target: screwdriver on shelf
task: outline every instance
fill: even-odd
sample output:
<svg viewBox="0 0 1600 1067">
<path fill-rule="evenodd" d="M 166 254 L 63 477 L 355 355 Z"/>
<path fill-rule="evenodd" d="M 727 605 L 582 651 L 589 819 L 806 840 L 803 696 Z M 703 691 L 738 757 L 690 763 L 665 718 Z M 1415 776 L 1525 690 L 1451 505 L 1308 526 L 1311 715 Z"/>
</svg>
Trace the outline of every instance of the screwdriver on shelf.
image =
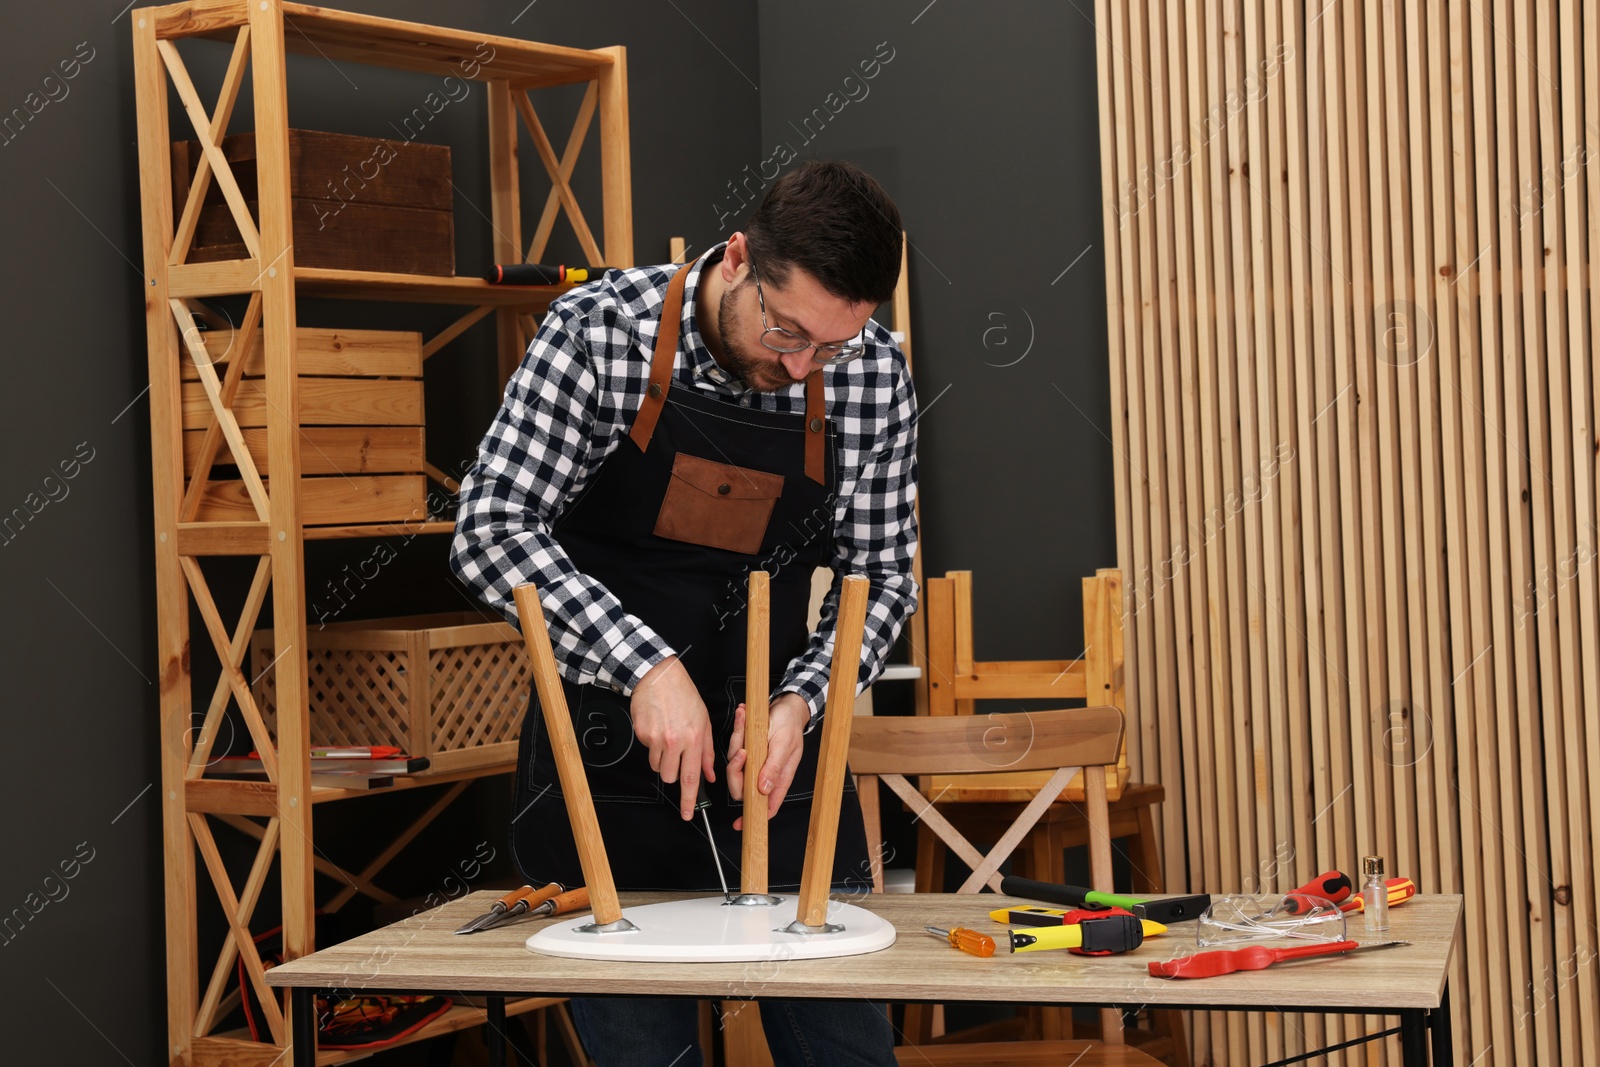
<svg viewBox="0 0 1600 1067">
<path fill-rule="evenodd" d="M 996 950 L 996 944 L 993 938 L 974 930 L 957 927 L 948 930 L 932 926 L 925 926 L 926 931 L 945 939 L 955 948 L 973 955 L 985 958 L 993 957 Z"/>
<path fill-rule="evenodd" d="M 1209 951 L 1166 961 L 1151 961 L 1147 967 L 1151 976 L 1172 978 L 1201 978 L 1218 976 L 1245 970 L 1260 970 L 1282 961 L 1410 945 L 1409 941 L 1389 941 L 1364 944 L 1349 940 L 1288 948 L 1276 949 L 1258 945 L 1232 950 Z"/>
<path fill-rule="evenodd" d="M 599 276 L 607 267 L 570 267 L 563 265 L 555 265 L 524 263 L 514 264 L 494 264 L 485 274 L 485 280 L 494 284 L 549 286 L 567 283 L 580 283 Z"/>
<path fill-rule="evenodd" d="M 479 916 L 455 931 L 456 934 L 467 934 L 497 924 L 500 920 L 520 915 L 563 892 L 566 888 L 559 883 L 553 882 L 541 888 L 526 885 L 507 894 L 493 904 L 490 911 Z"/>
</svg>

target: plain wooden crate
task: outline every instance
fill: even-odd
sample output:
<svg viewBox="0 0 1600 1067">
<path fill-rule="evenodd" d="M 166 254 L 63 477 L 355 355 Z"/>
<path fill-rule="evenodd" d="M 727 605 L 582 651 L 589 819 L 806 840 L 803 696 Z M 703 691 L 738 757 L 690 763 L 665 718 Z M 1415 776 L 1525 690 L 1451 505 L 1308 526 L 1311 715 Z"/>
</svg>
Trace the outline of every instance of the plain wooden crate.
<svg viewBox="0 0 1600 1067">
<path fill-rule="evenodd" d="M 310 732 L 312 745 L 398 745 L 412 756 L 428 756 L 433 771 L 449 771 L 509 762 L 515 758 L 518 733 L 532 685 L 532 669 L 517 631 L 506 622 L 464 612 L 330 624 L 308 630 L 308 676 Z M 276 654 L 272 631 L 263 629 L 252 637 L 253 692 L 269 729 L 275 730 L 276 704 L 272 663 Z"/>
<path fill-rule="evenodd" d="M 423 521 L 427 519 L 424 434 L 422 337 L 416 332 L 301 328 L 296 329 L 300 405 L 301 501 L 305 526 Z M 258 473 L 271 484 L 265 428 L 267 405 L 259 331 L 253 344 L 228 331 L 206 331 L 206 347 L 220 374 L 237 351 L 251 350 L 232 408 Z M 191 476 L 213 410 L 192 361 L 181 361 L 181 393 L 186 478 Z M 197 521 L 251 521 L 258 518 L 243 481 L 226 474 L 209 479 L 196 515 Z M 218 457 L 218 465 L 232 462 L 225 445 Z"/>
<path fill-rule="evenodd" d="M 453 194 L 450 150 L 447 146 L 290 129 L 289 152 L 294 258 L 298 266 L 452 276 L 455 272 Z M 202 262 L 250 258 L 217 182 L 208 186 L 188 262 Z M 221 147 L 253 217 L 260 218 L 256 202 L 255 134 L 243 133 L 224 138 Z M 182 212 L 202 153 L 198 141 L 173 142 L 172 178 L 176 210 Z"/>
</svg>

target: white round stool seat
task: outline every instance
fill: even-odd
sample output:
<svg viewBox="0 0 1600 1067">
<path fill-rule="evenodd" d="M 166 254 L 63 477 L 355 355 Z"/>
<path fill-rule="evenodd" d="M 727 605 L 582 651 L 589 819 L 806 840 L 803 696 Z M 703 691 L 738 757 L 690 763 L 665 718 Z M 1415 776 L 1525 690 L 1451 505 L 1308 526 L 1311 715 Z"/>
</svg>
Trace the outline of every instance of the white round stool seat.
<svg viewBox="0 0 1600 1067">
<path fill-rule="evenodd" d="M 787 895 L 775 906 L 729 906 L 720 895 L 646 905 L 627 909 L 623 914 L 638 930 L 606 933 L 578 932 L 578 928 L 593 922 L 593 915 L 580 915 L 546 926 L 528 938 L 525 947 L 539 954 L 570 958 L 647 962 L 731 962 L 826 958 L 870 953 L 890 947 L 896 939 L 893 925 L 868 910 L 838 901 L 829 901 L 827 923 L 845 928 L 831 933 L 787 933 L 784 929 L 797 919 L 797 896 Z"/>
</svg>

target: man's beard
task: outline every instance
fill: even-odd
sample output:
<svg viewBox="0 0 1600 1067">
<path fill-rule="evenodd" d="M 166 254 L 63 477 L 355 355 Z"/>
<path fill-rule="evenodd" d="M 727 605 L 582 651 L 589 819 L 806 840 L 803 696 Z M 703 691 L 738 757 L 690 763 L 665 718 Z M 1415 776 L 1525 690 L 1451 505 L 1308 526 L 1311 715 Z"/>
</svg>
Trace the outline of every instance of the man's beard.
<svg viewBox="0 0 1600 1067">
<path fill-rule="evenodd" d="M 762 347 L 762 351 L 772 354 L 767 358 L 742 350 L 734 339 L 741 334 L 741 316 L 736 307 L 737 294 L 748 284 L 752 284 L 748 274 L 744 281 L 725 290 L 721 298 L 718 311 L 718 323 L 722 343 L 724 368 L 733 374 L 750 389 L 768 393 L 780 391 L 797 384 L 776 358 L 777 353 Z"/>
</svg>

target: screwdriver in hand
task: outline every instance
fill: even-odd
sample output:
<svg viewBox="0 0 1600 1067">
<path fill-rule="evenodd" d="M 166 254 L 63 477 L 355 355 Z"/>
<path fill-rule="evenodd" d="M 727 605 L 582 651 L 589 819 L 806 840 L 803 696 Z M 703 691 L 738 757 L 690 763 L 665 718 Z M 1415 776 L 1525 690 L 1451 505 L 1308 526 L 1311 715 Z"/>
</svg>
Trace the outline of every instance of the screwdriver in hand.
<svg viewBox="0 0 1600 1067">
<path fill-rule="evenodd" d="M 724 873 L 709 816 L 709 812 L 712 803 L 705 786 L 703 779 L 699 784 L 696 807 L 702 818 L 724 898 L 731 896 Z"/>
<path fill-rule="evenodd" d="M 945 939 L 954 947 L 962 951 L 984 958 L 992 957 L 996 950 L 996 943 L 991 937 L 973 930 L 958 927 L 947 930 L 932 926 L 925 926 L 926 931 Z"/>
</svg>

